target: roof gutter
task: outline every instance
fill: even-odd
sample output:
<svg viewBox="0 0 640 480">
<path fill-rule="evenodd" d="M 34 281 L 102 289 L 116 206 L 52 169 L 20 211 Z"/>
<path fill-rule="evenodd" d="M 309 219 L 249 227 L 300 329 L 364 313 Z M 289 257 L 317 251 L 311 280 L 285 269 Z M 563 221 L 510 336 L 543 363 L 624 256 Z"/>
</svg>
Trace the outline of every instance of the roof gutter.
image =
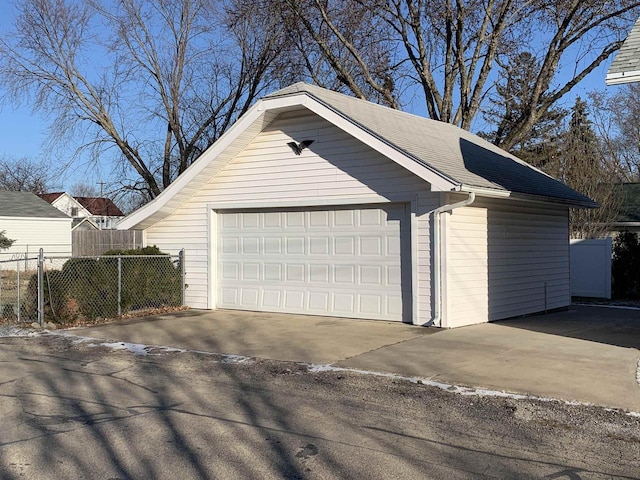
<svg viewBox="0 0 640 480">
<path fill-rule="evenodd" d="M 442 318 L 442 287 L 441 264 L 442 253 L 441 230 L 441 213 L 450 212 L 458 208 L 469 206 L 474 203 L 476 196 L 474 192 L 468 192 L 468 198 L 459 202 L 444 205 L 439 207 L 432 211 L 434 218 L 434 225 L 433 229 L 434 235 L 434 243 L 433 247 L 434 255 L 434 307 L 433 326 L 441 326 Z"/>
</svg>

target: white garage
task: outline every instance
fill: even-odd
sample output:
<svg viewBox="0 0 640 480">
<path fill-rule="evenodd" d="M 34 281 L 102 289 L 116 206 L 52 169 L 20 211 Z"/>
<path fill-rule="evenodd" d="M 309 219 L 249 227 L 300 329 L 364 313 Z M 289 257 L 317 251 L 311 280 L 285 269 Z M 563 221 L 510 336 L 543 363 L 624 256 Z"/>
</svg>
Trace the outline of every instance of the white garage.
<svg viewBox="0 0 640 480">
<path fill-rule="evenodd" d="M 403 264 L 401 238 L 407 238 L 405 205 L 390 204 L 382 206 L 334 208 L 238 211 L 218 211 L 217 305 L 222 308 L 314 314 L 401 321 L 403 317 L 403 296 L 410 299 L 410 257 L 407 251 Z"/>
<path fill-rule="evenodd" d="M 36 258 L 41 248 L 47 256 L 70 256 L 72 252 L 71 227 L 72 219 L 31 192 L 0 191 L 0 231 L 4 231 L 7 238 L 15 240 L 10 248 L 0 251 L 0 261 L 5 261 L 28 258 Z M 4 268 L 9 269 L 17 268 L 14 263 L 5 263 Z"/>
<path fill-rule="evenodd" d="M 144 230 L 144 243 L 171 253 L 186 250 L 186 303 L 193 308 L 252 310 L 398 321 L 449 328 L 564 307 L 570 304 L 568 208 L 591 208 L 597 205 L 591 200 L 478 137 L 455 126 L 400 112 L 300 82 L 263 98 L 245 114 L 183 174 L 158 197 L 121 221 L 118 228 Z"/>
</svg>

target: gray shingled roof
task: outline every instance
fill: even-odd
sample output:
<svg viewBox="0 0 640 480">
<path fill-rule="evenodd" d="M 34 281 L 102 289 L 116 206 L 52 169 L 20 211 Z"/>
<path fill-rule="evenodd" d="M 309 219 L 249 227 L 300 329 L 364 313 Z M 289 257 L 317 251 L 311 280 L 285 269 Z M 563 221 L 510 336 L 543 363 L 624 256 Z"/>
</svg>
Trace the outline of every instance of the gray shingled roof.
<svg viewBox="0 0 640 480">
<path fill-rule="evenodd" d="M 276 92 L 265 98 L 271 98 L 306 93 L 345 118 L 407 155 L 461 186 L 492 189 L 548 198 L 588 207 L 597 207 L 595 202 L 496 146 L 465 130 L 453 125 L 406 113 L 301 82 Z"/>
<path fill-rule="evenodd" d="M 47 202 L 36 195 L 30 192 L 0 191 L 0 217 L 25 217 L 48 218 L 71 218 L 54 207 Z"/>
<path fill-rule="evenodd" d="M 640 17 L 635 24 L 627 38 L 618 52 L 609 69 L 607 75 L 607 84 L 626 83 L 636 81 L 640 81 Z"/>
</svg>

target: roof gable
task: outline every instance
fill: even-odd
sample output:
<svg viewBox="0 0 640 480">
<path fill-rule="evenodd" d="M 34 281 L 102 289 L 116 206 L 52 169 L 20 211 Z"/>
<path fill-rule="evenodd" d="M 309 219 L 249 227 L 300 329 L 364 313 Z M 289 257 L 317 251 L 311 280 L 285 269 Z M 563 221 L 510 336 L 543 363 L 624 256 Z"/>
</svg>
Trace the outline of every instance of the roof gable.
<svg viewBox="0 0 640 480">
<path fill-rule="evenodd" d="M 50 218 L 65 218 L 71 220 L 69 217 L 38 196 L 30 192 L 0 191 L 0 216 L 6 217 Z"/>
<path fill-rule="evenodd" d="M 242 117 L 188 169 L 159 196 L 121 221 L 118 228 L 146 228 L 174 211 L 197 191 L 208 179 L 212 178 L 283 111 L 307 109 L 323 118 L 428 182 L 434 191 L 474 191 L 481 194 L 506 197 L 519 195 L 526 199 L 532 196 L 539 201 L 551 201 L 572 206 L 597 207 L 590 199 L 477 136 L 455 126 L 413 115 L 303 83 L 298 83 L 274 93 L 259 101 Z"/>
<path fill-rule="evenodd" d="M 640 82 L 640 19 L 639 17 L 634 26 L 615 57 L 607 73 L 606 80 L 606 85 L 612 85 L 635 82 Z"/>
<path fill-rule="evenodd" d="M 590 199 L 498 147 L 473 134 L 454 125 L 417 116 L 321 88 L 299 82 L 266 98 L 291 95 L 295 93 L 307 93 L 345 115 L 360 127 L 385 140 L 418 161 L 428 165 L 442 176 L 450 179 L 461 187 L 476 187 L 550 198 L 585 206 L 596 206 Z"/>
</svg>

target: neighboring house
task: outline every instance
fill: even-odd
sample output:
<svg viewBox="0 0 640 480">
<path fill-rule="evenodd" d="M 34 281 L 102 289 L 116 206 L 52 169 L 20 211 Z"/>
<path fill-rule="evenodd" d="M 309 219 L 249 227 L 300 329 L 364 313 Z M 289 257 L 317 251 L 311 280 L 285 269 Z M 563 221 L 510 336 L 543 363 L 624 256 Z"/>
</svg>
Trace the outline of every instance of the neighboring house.
<svg viewBox="0 0 640 480">
<path fill-rule="evenodd" d="M 49 204 L 33 193 L 27 192 L 0 191 L 0 231 L 6 231 L 5 235 L 16 242 L 8 249 L 0 251 L 0 260 L 6 260 L 29 257 L 37 257 L 41 247 L 46 255 L 54 255 L 67 256 L 72 254 L 71 225 L 72 219 Z"/>
<path fill-rule="evenodd" d="M 615 235 L 620 232 L 627 230 L 633 232 L 640 233 L 640 183 L 624 183 L 619 186 L 619 192 L 622 197 L 618 218 L 611 226 L 612 234 Z"/>
<path fill-rule="evenodd" d="M 172 253 L 186 249 L 186 303 L 195 308 L 222 308 L 402 321 L 416 324 L 455 327 L 569 306 L 570 299 L 568 207 L 596 207 L 593 201 L 497 147 L 456 126 L 419 117 L 300 82 L 261 99 L 156 199 L 121 220 L 120 229 L 144 229 L 144 243 Z"/>
<path fill-rule="evenodd" d="M 640 17 L 635 24 L 627 38 L 618 52 L 609 69 L 606 78 L 606 85 L 612 85 L 636 82 L 640 82 Z"/>
<path fill-rule="evenodd" d="M 117 222 L 125 216 L 118 207 L 108 198 L 72 196 L 65 192 L 58 192 L 54 193 L 41 194 L 40 197 L 50 203 L 55 207 L 66 214 L 74 218 L 74 224 L 73 229 L 115 229 Z M 88 218 L 90 224 L 83 220 Z"/>
</svg>

